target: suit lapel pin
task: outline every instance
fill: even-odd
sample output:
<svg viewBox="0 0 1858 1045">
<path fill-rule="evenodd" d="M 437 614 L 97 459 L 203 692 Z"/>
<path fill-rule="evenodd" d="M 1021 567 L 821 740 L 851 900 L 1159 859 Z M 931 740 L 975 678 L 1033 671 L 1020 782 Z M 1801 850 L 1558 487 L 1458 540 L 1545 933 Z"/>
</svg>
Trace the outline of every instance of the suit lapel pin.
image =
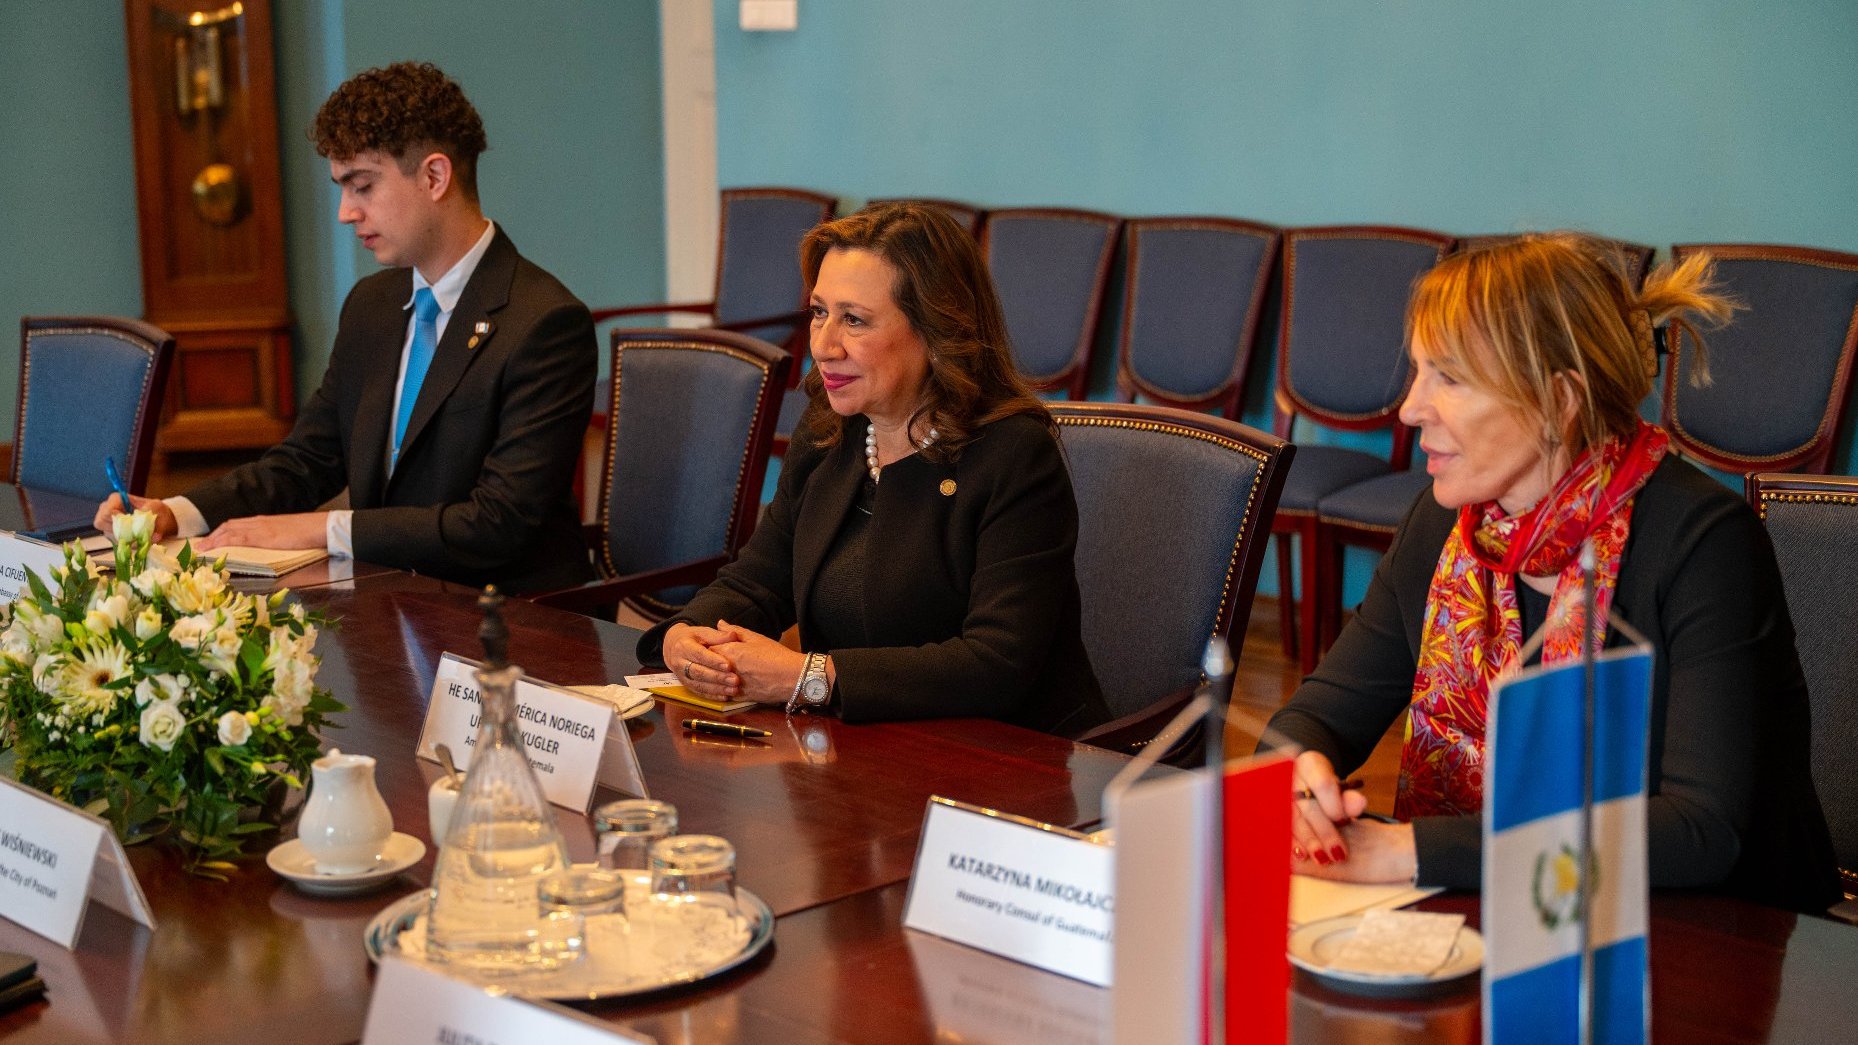
<svg viewBox="0 0 1858 1045">
<path fill-rule="evenodd" d="M 940 493 L 944 496 L 953 496 L 957 489 L 957 483 L 951 479 L 946 479 L 941 482 L 939 487 Z"/>
<path fill-rule="evenodd" d="M 491 327 L 487 321 L 479 321 L 474 326 L 472 335 L 467 342 L 467 349 L 475 349 L 489 334 Z"/>
</svg>

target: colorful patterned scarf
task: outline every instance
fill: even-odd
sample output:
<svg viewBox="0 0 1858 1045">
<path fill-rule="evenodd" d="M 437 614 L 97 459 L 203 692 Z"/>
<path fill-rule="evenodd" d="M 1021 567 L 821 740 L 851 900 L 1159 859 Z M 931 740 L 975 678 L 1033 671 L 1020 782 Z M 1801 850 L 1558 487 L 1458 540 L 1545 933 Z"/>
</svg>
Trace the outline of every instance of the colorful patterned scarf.
<svg viewBox="0 0 1858 1045">
<path fill-rule="evenodd" d="M 1630 520 L 1633 499 L 1667 451 L 1668 435 L 1643 421 L 1631 439 L 1614 439 L 1582 455 L 1541 502 L 1520 516 L 1506 516 L 1496 502 L 1465 506 L 1447 539 L 1429 587 L 1421 645 L 1401 759 L 1395 814 L 1402 822 L 1418 816 L 1470 814 L 1482 809 L 1483 759 L 1490 683 L 1514 665 L 1523 642 L 1515 575 L 1558 576 L 1548 613 L 1541 662 L 1551 664 L 1579 658 L 1585 609 L 1579 551 L 1587 539 L 1593 541 L 1596 565 L 1596 630 L 1602 641 Z"/>
</svg>

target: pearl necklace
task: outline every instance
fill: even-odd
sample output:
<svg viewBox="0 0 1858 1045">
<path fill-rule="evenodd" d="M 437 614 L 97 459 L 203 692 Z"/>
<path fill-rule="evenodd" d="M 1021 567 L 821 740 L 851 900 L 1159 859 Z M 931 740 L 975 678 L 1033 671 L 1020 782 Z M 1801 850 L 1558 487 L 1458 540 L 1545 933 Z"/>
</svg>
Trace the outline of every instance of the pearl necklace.
<svg viewBox="0 0 1858 1045">
<path fill-rule="evenodd" d="M 875 425 L 870 425 L 867 430 L 865 449 L 868 471 L 873 482 L 879 482 L 881 467 L 879 463 Z M 919 449 L 925 450 L 936 441 L 940 433 L 932 426 L 926 437 L 918 443 Z"/>
</svg>

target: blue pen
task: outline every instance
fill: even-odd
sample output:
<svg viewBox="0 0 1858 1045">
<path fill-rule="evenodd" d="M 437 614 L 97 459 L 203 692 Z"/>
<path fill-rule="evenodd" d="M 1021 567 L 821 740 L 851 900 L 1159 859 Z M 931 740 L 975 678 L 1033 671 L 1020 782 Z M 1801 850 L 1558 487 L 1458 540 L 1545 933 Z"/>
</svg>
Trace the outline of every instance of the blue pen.
<svg viewBox="0 0 1858 1045">
<path fill-rule="evenodd" d="M 116 466 L 113 457 L 106 457 L 104 464 L 106 475 L 113 489 L 121 499 L 124 512 L 133 512 L 134 508 L 128 488 Z"/>
</svg>

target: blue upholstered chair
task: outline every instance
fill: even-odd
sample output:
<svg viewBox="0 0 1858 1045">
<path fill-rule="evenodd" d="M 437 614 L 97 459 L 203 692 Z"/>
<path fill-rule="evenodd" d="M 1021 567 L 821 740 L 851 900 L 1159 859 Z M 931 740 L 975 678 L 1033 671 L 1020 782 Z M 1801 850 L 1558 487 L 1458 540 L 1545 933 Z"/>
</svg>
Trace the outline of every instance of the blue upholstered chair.
<svg viewBox="0 0 1858 1045">
<path fill-rule="evenodd" d="M 1321 653 L 1321 592 L 1333 582 L 1318 549 L 1318 508 L 1323 498 L 1354 484 L 1407 469 L 1411 455 L 1411 431 L 1397 422 L 1398 407 L 1411 378 L 1404 345 L 1404 313 L 1415 281 L 1453 247 L 1452 237 L 1424 230 L 1378 226 L 1344 226 L 1293 230 L 1285 233 L 1275 423 L 1277 435 L 1291 438 L 1296 418 L 1340 430 L 1394 429 L 1387 457 L 1345 447 L 1299 444 L 1296 464 L 1287 478 L 1273 529 L 1277 535 L 1281 626 L 1286 652 L 1298 657 L 1305 671 L 1312 669 Z M 1303 585 L 1293 617 L 1290 593 L 1294 588 L 1287 537 L 1297 537 Z"/>
<path fill-rule="evenodd" d="M 1127 271 L 1117 373 L 1118 395 L 1126 403 L 1138 397 L 1166 405 L 1211 411 L 1238 418 L 1266 290 L 1277 260 L 1279 234 L 1270 226 L 1224 218 L 1136 218 L 1125 223 Z"/>
<path fill-rule="evenodd" d="M 1858 477 L 1753 473 L 1747 476 L 1747 496 L 1764 521 L 1774 545 L 1795 630 L 1795 642 L 1807 682 L 1811 719 L 1811 773 L 1829 824 L 1846 897 L 1858 896 L 1858 698 L 1858 644 L 1854 644 L 1851 623 L 1858 606 Z M 1858 920 L 1858 913 L 1834 910 L 1848 920 Z"/>
<path fill-rule="evenodd" d="M 1216 635 L 1228 640 L 1238 660 L 1272 517 L 1294 448 L 1280 439 L 1230 420 L 1168 407 L 1091 402 L 1053 404 L 1080 511 L 1076 569 L 1082 604 L 1083 639 L 1115 720 L 1079 739 L 1124 751 L 1150 741 L 1191 696 L 1207 639 Z"/>
<path fill-rule="evenodd" d="M 1070 399 L 1084 399 L 1089 375 L 1090 353 L 1096 337 L 1122 219 L 1112 215 L 1068 208 L 997 209 L 986 214 L 981 244 L 1003 306 L 1017 366 L 1034 388 L 1061 391 Z"/>
<path fill-rule="evenodd" d="M 630 316 L 683 313 L 707 316 L 715 328 L 744 332 L 797 352 L 804 331 L 806 294 L 797 261 L 799 243 L 810 229 L 831 217 L 836 206 L 834 197 L 792 188 L 739 188 L 722 190 L 715 295 L 710 301 L 687 303 L 662 303 L 593 310 L 594 322 Z"/>
<path fill-rule="evenodd" d="M 175 340 L 161 329 L 137 320 L 105 317 L 28 317 L 21 320 L 20 390 L 9 481 L 16 485 L 100 502 L 112 492 L 102 466 L 105 457 L 114 457 L 131 491 L 139 494 L 145 487 L 154 445 L 161 400 Z"/>
<path fill-rule="evenodd" d="M 616 330 L 612 332 L 611 401 L 615 405 L 608 423 L 594 550 L 604 580 L 534 596 L 536 602 L 587 613 L 604 612 L 622 600 L 653 619 L 673 613 L 733 557 L 753 529 L 771 445 L 776 410 L 791 360 L 785 351 L 746 335 L 714 330 Z"/>
<path fill-rule="evenodd" d="M 873 198 L 868 205 L 895 203 L 919 203 L 940 209 L 950 217 L 959 225 L 978 239 L 983 222 L 987 212 L 983 209 L 963 202 L 938 198 L 914 197 Z"/>
<path fill-rule="evenodd" d="M 1858 349 L 1858 255 L 1797 247 L 1736 244 L 1698 244 L 1673 247 L 1675 262 L 1703 250 L 1716 259 L 1716 273 L 1724 290 L 1747 306 L 1724 327 L 1705 333 L 1711 384 L 1694 388 L 1695 348 L 1678 330 L 1670 330 L 1662 420 L 1681 453 L 1728 471 L 1825 471 L 1846 410 L 1854 357 Z"/>
</svg>

